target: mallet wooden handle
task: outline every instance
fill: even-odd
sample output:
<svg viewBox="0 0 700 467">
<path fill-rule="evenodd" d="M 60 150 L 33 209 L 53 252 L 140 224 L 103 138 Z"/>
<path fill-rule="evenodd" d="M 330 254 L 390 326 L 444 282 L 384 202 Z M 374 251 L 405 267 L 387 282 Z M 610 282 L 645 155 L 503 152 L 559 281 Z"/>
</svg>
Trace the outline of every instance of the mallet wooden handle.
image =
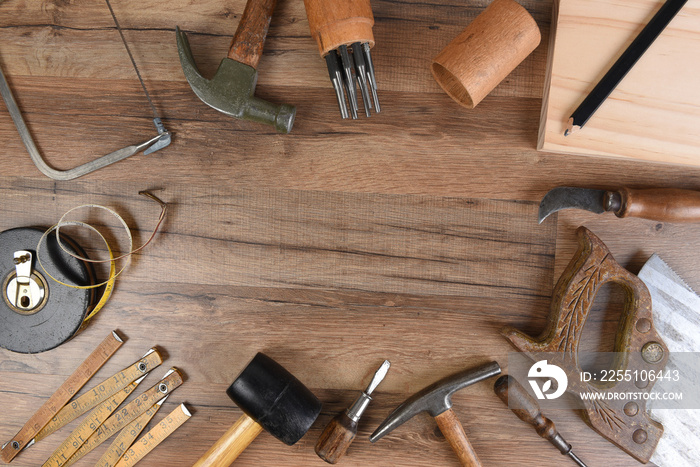
<svg viewBox="0 0 700 467">
<path fill-rule="evenodd" d="M 274 9 L 276 4 L 276 0 L 248 0 L 244 11 L 235 34 L 227 57 L 256 69 L 262 55 L 265 40 L 269 27 Z"/>
<path fill-rule="evenodd" d="M 460 462 L 463 467 L 481 467 L 482 465 L 468 439 L 462 425 L 451 408 L 434 417 L 438 427 L 450 444 L 453 450 L 458 457 Z"/>
<path fill-rule="evenodd" d="M 243 414 L 236 422 L 192 467 L 229 467 L 233 462 L 263 430 L 262 426 L 257 423 L 250 416 Z"/>
<path fill-rule="evenodd" d="M 700 191 L 677 189 L 650 189 L 636 190 L 623 188 L 617 192 L 611 192 L 607 194 L 615 203 L 615 196 L 619 195 L 619 206 L 611 206 L 618 217 L 637 217 L 664 222 L 700 222 Z"/>
</svg>

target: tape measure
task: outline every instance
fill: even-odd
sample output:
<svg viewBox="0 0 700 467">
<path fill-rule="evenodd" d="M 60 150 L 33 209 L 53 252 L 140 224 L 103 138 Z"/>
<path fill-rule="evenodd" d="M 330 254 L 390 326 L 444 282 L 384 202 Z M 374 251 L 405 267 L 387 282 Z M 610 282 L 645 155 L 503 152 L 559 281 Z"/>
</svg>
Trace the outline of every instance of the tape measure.
<svg viewBox="0 0 700 467">
<path fill-rule="evenodd" d="M 166 396 L 153 406 L 145 413 L 140 416 L 123 429 L 120 432 L 104 454 L 95 465 L 95 467 L 113 467 L 120 459 L 126 450 L 131 446 L 138 436 L 145 428 L 158 411 L 168 397 Z M 68 467 L 73 464 L 73 457 L 70 462 L 64 465 Z"/>
<path fill-rule="evenodd" d="M 11 441 L 5 444 L 0 452 L 0 457 L 5 463 L 9 463 L 36 435 L 94 375 L 118 349 L 124 343 L 114 330 L 82 363 L 30 419 Z"/>
<path fill-rule="evenodd" d="M 120 430 L 143 414 L 152 407 L 165 396 L 182 384 L 182 376 L 177 369 L 171 368 L 161 380 L 155 385 L 130 402 L 107 419 L 91 434 L 73 456 L 72 462 L 76 461 L 94 449 Z"/>
<path fill-rule="evenodd" d="M 33 228 L 17 228 L 0 232 L 0 279 L 2 300 L 0 300 L 0 347 L 19 353 L 38 353 L 54 348 L 71 338 L 78 332 L 94 302 L 94 290 L 68 287 L 55 283 L 43 273 L 35 268 L 37 259 L 36 248 L 44 232 Z M 48 271 L 64 283 L 76 286 L 87 286 L 95 282 L 95 275 L 92 266 L 75 258 L 61 249 L 55 238 L 46 238 L 42 261 Z M 64 236 L 68 250 L 77 255 L 85 255 L 77 243 Z"/>
<path fill-rule="evenodd" d="M 92 434 L 117 408 L 136 388 L 146 375 L 144 375 L 121 390 L 114 395 L 98 405 L 54 452 L 44 464 L 42 467 L 62 467 Z"/>
<path fill-rule="evenodd" d="M 52 420 L 35 436 L 34 441 L 38 442 L 98 405 L 140 377 L 148 373 L 162 363 L 162 358 L 156 349 L 150 349 L 142 358 L 128 367 L 113 375 L 91 389 L 75 400 L 64 406 Z"/>
<path fill-rule="evenodd" d="M 130 448 L 126 451 L 115 467 L 129 467 L 134 465 L 149 453 L 192 416 L 191 415 L 184 403 L 179 406 L 162 420 L 140 439 Z"/>
</svg>

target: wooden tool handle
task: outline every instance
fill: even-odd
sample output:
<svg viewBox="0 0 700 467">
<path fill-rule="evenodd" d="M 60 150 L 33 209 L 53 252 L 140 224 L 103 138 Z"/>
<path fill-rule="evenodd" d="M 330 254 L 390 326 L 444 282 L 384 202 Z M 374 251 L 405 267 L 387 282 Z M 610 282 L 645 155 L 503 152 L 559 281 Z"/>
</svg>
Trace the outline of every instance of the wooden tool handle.
<svg viewBox="0 0 700 467">
<path fill-rule="evenodd" d="M 653 189 L 635 190 L 624 188 L 619 191 L 621 198 L 621 208 L 614 213 L 619 217 L 636 217 L 665 222 L 700 222 L 700 191 L 677 189 Z"/>
<path fill-rule="evenodd" d="M 522 420 L 534 426 L 538 434 L 542 437 L 551 441 L 557 436 L 557 431 L 553 422 L 542 414 L 540 406 L 534 398 L 521 386 L 519 382 L 509 375 L 504 375 L 497 380 L 494 386 L 494 391 L 503 402 Z"/>
<path fill-rule="evenodd" d="M 244 414 L 237 421 L 192 467 L 228 467 L 248 446 L 264 429 L 250 417 Z"/>
<path fill-rule="evenodd" d="M 315 451 L 318 456 L 325 461 L 331 464 L 335 464 L 345 453 L 356 436 L 357 430 L 357 423 L 348 417 L 344 411 L 335 416 L 328 424 L 320 436 L 315 447 Z"/>
<path fill-rule="evenodd" d="M 449 409 L 435 417 L 438 427 L 450 444 L 453 450 L 457 455 L 463 467 L 481 467 L 482 465 L 469 441 L 463 428 L 460 422 L 452 410 L 453 409 Z"/>
<path fill-rule="evenodd" d="M 368 42 L 372 48 L 375 42 L 372 31 L 374 20 L 369 0 L 304 0 L 305 7 L 307 14 L 311 35 L 317 42 L 321 57 L 325 56 L 328 52 L 342 45 L 347 45 L 357 42 Z"/>
<path fill-rule="evenodd" d="M 265 40 L 269 27 L 274 8 L 276 4 L 276 0 L 248 0 L 244 11 L 235 34 L 227 57 L 256 69 L 262 55 Z"/>
</svg>

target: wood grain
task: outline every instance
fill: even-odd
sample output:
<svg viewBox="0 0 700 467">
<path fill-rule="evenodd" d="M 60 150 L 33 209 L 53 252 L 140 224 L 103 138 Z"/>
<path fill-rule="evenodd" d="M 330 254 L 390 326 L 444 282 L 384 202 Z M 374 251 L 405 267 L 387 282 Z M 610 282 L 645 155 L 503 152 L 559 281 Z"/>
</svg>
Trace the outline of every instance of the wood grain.
<svg viewBox="0 0 700 467">
<path fill-rule="evenodd" d="M 613 5 L 597 0 L 574 1 L 555 0 L 556 34 L 551 36 L 549 64 L 538 146 L 542 150 L 567 153 L 603 155 L 700 166 L 700 135 L 694 130 L 700 123 L 700 92 L 696 85 L 698 69 L 695 61 L 688 59 L 700 53 L 700 41 L 693 30 L 700 17 L 700 3 L 693 0 L 688 2 L 581 130 L 565 137 L 564 130 L 571 114 L 648 22 L 663 2 L 648 0 L 625 1 Z"/>
<path fill-rule="evenodd" d="M 180 368 L 186 382 L 164 403 L 163 414 L 185 401 L 194 416 L 149 455 L 145 465 L 191 466 L 241 415 L 224 390 L 258 350 L 267 353 L 305 383 L 325 403 L 322 414 L 302 441 L 289 448 L 263 432 L 237 460 L 236 465 L 324 465 L 312 449 L 326 424 L 357 397 L 358 381 L 368 382 L 374 369 L 387 357 L 393 365 L 359 424 L 359 433 L 341 463 L 350 466 L 458 466 L 456 457 L 430 417 L 419 415 L 374 445 L 367 437 L 395 406 L 430 383 L 464 368 L 497 359 L 505 371 L 510 345 L 498 333 L 507 324 L 536 336 L 545 326 L 553 284 L 575 250 L 575 228 L 584 223 L 605 242 L 620 263 L 634 272 L 656 251 L 691 285 L 700 290 L 698 227 L 564 210 L 537 226 L 537 204 L 552 186 L 700 188 L 700 169 L 654 163 L 542 153 L 536 147 L 552 5 L 548 0 L 520 2 L 537 21 L 543 36 L 541 45 L 472 111 L 460 108 L 440 88 L 429 73 L 430 60 L 487 6 L 488 1 L 420 3 L 374 0 L 374 58 L 383 112 L 352 123 L 338 119 L 336 100 L 300 1 L 279 0 L 260 61 L 256 96 L 297 105 L 295 128 L 288 136 L 228 117 L 206 106 L 193 94 L 182 73 L 175 43 L 175 24 L 187 32 L 199 69 L 210 78 L 227 52 L 232 32 L 244 10 L 245 0 L 160 1 L 112 0 L 112 5 L 156 107 L 173 136 L 172 146 L 148 156 L 138 155 L 73 182 L 49 181 L 33 166 L 4 107 L 0 104 L 0 228 L 51 225 L 68 209 L 88 201 L 112 206 L 126 217 L 138 245 L 144 241 L 158 216 L 158 206 L 135 193 L 153 188 L 171 206 L 162 233 L 131 262 L 107 306 L 81 334 L 56 349 L 36 355 L 18 355 L 0 349 L 0 440 L 7 441 L 111 329 L 118 329 L 127 339 L 121 351 L 96 374 L 96 382 L 118 372 L 156 344 L 168 365 Z M 37 144 L 49 163 L 65 169 L 154 135 L 150 110 L 103 0 L 48 1 L 6 0 L 0 3 L 0 60 Z M 539 466 L 562 462 L 562 456 L 526 424 L 517 421 L 485 382 L 453 396 L 453 407 L 484 466 Z M 586 462 L 633 467 L 639 464 L 588 428 L 575 412 L 551 414 L 561 432 Z M 616 296 L 601 301 L 584 330 L 585 345 L 606 348 L 614 334 Z M 26 467 L 41 464 L 81 420 L 76 420 L 17 457 L 11 465 Z M 92 256 L 104 253 L 95 239 L 79 234 Z M 80 461 L 94 466 L 107 443 Z M 114 220 L 90 214 L 90 221 L 116 228 Z M 142 383 L 149 388 L 163 373 L 157 371 Z M 123 243 L 121 231 L 112 227 L 110 236 Z"/>
</svg>

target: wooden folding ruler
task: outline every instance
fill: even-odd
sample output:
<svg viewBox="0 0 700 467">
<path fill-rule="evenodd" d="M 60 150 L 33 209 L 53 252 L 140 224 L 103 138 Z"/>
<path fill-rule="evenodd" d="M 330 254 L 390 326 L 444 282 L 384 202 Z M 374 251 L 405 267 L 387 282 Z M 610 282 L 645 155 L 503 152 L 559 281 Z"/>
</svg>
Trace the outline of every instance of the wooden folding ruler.
<svg viewBox="0 0 700 467">
<path fill-rule="evenodd" d="M 35 443 L 51 434 L 103 402 L 139 378 L 147 374 L 162 363 L 162 358 L 156 349 L 150 349 L 143 357 L 128 367 L 111 376 L 78 398 L 64 406 L 53 418 L 34 438 Z"/>
<path fill-rule="evenodd" d="M 124 453 L 133 443 L 140 434 L 155 415 L 168 397 L 166 396 L 153 406 L 145 413 L 140 416 L 120 431 L 120 432 L 104 454 L 95 465 L 95 467 L 113 467 L 120 459 Z M 67 466 L 72 464 L 72 462 L 65 465 Z"/>
<path fill-rule="evenodd" d="M 90 435 L 94 432 L 96 427 L 102 424 L 135 389 L 145 376 L 142 377 L 128 385 L 128 386 L 97 406 L 82 422 L 60 446 L 54 452 L 42 467 L 62 467 L 67 462 Z"/>
<path fill-rule="evenodd" d="M 171 392 L 183 383 L 182 376 L 177 369 L 171 368 L 159 382 L 113 414 L 103 422 L 94 426 L 93 430 L 84 437 L 77 449 L 63 466 L 71 465 L 105 441 L 113 435 L 145 413 Z"/>
<path fill-rule="evenodd" d="M 0 457 L 5 463 L 9 463 L 16 455 L 32 441 L 35 437 L 68 402 L 107 361 L 124 342 L 114 330 L 81 364 L 58 389 L 29 420 L 19 432 L 14 436 L 12 440 L 4 445 L 0 451 Z"/>
<path fill-rule="evenodd" d="M 190 418 L 191 415 L 184 403 L 181 404 L 149 431 L 149 432 L 136 442 L 123 455 L 115 467 L 130 467 L 134 465 L 150 452 L 185 422 Z"/>
</svg>

